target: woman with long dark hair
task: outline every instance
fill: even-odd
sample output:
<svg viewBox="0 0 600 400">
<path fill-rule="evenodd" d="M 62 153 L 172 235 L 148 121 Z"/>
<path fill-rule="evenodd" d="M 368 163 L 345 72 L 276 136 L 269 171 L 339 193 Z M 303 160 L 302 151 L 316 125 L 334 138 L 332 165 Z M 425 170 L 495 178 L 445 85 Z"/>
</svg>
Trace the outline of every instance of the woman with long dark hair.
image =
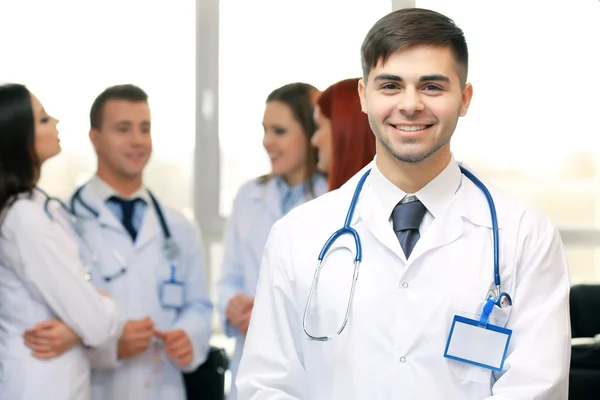
<svg viewBox="0 0 600 400">
<path fill-rule="evenodd" d="M 0 85 L 0 398 L 13 400 L 30 399 L 86 400 L 90 398 L 90 363 L 86 354 L 86 347 L 96 347 L 116 337 L 121 325 L 115 303 L 109 298 L 99 293 L 85 278 L 85 271 L 80 261 L 77 238 L 63 215 L 50 212 L 46 194 L 36 187 L 43 163 L 60 152 L 56 119 L 48 115 L 39 101 L 25 86 L 16 84 Z M 35 343 L 33 351 L 23 343 L 29 329 L 49 319 L 59 319 L 64 323 L 55 334 L 56 340 L 62 341 L 60 356 L 56 358 L 55 347 L 43 342 Z"/>
</svg>

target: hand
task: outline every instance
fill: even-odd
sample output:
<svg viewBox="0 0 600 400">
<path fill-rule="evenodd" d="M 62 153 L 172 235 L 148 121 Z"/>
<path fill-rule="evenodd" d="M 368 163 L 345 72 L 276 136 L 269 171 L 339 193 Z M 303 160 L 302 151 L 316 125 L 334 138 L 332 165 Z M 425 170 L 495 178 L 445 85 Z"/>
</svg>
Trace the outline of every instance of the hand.
<svg viewBox="0 0 600 400">
<path fill-rule="evenodd" d="M 118 343 L 118 359 L 133 357 L 146 351 L 151 343 L 154 332 L 154 324 L 150 317 L 147 317 L 142 320 L 130 320 L 126 323 L 122 334 Z"/>
<path fill-rule="evenodd" d="M 41 359 L 49 359 L 61 355 L 75 346 L 80 344 L 81 340 L 77 334 L 61 321 L 57 319 L 52 319 L 43 322 L 28 330 L 24 334 L 25 345 L 29 347 L 32 351 L 32 356 Z"/>
<path fill-rule="evenodd" d="M 246 313 L 244 314 L 244 318 L 236 327 L 241 334 L 245 336 L 247 335 L 247 333 L 249 326 L 250 321 L 252 312 L 252 308 Z"/>
<path fill-rule="evenodd" d="M 254 303 L 254 299 L 245 295 L 241 293 L 238 293 L 231 299 L 226 310 L 226 316 L 229 321 L 231 325 L 239 329 L 240 325 L 246 322 L 246 319 L 249 318 L 247 314 L 251 311 Z"/>
<path fill-rule="evenodd" d="M 193 349 L 191 341 L 185 331 L 178 329 L 179 330 L 165 331 L 155 331 L 155 336 L 161 339 L 165 342 L 165 352 L 169 358 L 177 363 L 180 368 L 188 365 L 192 362 L 193 356 Z"/>
</svg>

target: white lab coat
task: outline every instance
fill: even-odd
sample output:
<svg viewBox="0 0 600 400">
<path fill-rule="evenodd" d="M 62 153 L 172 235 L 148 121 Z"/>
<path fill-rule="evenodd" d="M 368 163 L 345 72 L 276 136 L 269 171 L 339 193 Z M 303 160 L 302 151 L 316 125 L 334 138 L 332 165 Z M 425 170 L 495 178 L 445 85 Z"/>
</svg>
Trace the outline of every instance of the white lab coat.
<svg viewBox="0 0 600 400">
<path fill-rule="evenodd" d="M 341 335 L 328 342 L 309 341 L 303 330 L 303 315 L 320 250 L 330 235 L 342 226 L 358 179 L 354 178 L 340 189 L 297 208 L 274 225 L 265 249 L 250 327 L 237 379 L 238 397 L 244 400 L 309 400 L 484 399 L 563 400 L 567 398 L 570 351 L 570 330 L 568 306 L 569 280 L 563 247 L 557 230 L 543 214 L 512 197 L 488 186 L 495 201 L 500 229 L 500 266 L 503 289 L 511 294 L 514 306 L 504 309 L 494 308 L 490 322 L 513 330 L 503 373 L 443 358 L 443 354 L 454 314 L 478 319 L 484 298 L 493 284 L 493 251 L 489 208 L 481 191 L 465 177 L 446 212 L 434 221 L 417 244 L 407 263 L 389 221 L 389 216 L 381 212 L 367 178 L 352 223 L 362 239 L 363 258 L 349 321 Z M 308 318 L 309 332 L 319 335 L 335 333 L 343 321 L 353 272 L 354 241 L 350 235 L 344 235 L 333 247 L 326 260 Z M 352 252 L 341 250 L 346 245 Z"/>
<path fill-rule="evenodd" d="M 83 345 L 75 346 L 60 356 L 49 360 L 41 360 L 31 356 L 31 350 L 24 345 L 23 332 L 43 321 L 59 318 L 82 338 L 83 344 L 95 347 L 118 335 L 120 328 L 119 313 L 113 300 L 99 294 L 95 288 L 84 279 L 85 271 L 79 258 L 77 240 L 63 215 L 53 214 L 51 219 L 44 211 L 45 195 L 35 189 L 32 198 L 23 195 L 9 208 L 1 225 L 0 246 L 0 400 L 54 399 L 59 400 L 86 400 L 90 398 L 90 364 Z"/>
<path fill-rule="evenodd" d="M 236 346 L 230 361 L 230 370 L 234 379 L 236 375 L 244 344 L 245 336 L 241 334 L 230 324 L 225 315 L 226 310 L 232 297 L 238 293 L 242 293 L 250 297 L 254 297 L 263 250 L 273 223 L 284 215 L 281 205 L 282 199 L 277 187 L 276 179 L 272 179 L 263 184 L 255 178 L 241 187 L 234 201 L 232 213 L 228 221 L 224 243 L 225 249 L 221 274 L 217 289 L 218 295 L 218 309 L 226 336 L 236 338 Z M 296 206 L 310 200 L 327 192 L 327 179 L 319 173 L 313 177 L 313 184 L 314 196 L 308 192 L 296 200 Z M 235 386 L 233 386 L 227 400 L 236 400 Z"/>
<path fill-rule="evenodd" d="M 213 306 L 206 289 L 201 237 L 198 229 L 180 213 L 164 205 L 161 206 L 174 239 L 178 245 L 181 255 L 177 260 L 177 279 L 186 283 L 186 303 L 181 312 L 161 307 L 158 288 L 166 280 L 170 280 L 170 265 L 163 251 L 163 234 L 158 217 L 151 202 L 147 202 L 142 224 L 134 244 L 122 224 L 104 204 L 105 196 L 99 194 L 89 183 L 81 192 L 82 199 L 100 214 L 96 220 L 78 201 L 74 204 L 86 242 L 96 251 L 100 262 L 92 266 L 92 281 L 99 289 L 106 290 L 116 301 L 125 319 L 142 319 L 150 315 L 155 324 L 155 329 L 164 331 L 182 329 L 188 334 L 193 346 L 193 362 L 187 367 L 179 369 L 175 363 L 169 360 L 164 351 L 159 351 L 160 361 L 154 361 L 156 350 L 154 344 L 144 353 L 131 358 L 117 360 L 117 340 L 88 354 L 93 361 L 92 396 L 94 400 L 182 400 L 186 398 L 181 371 L 189 372 L 194 370 L 205 361 L 209 348 L 209 340 L 212 334 L 212 314 Z M 104 281 L 103 276 L 113 276 L 121 268 L 115 251 L 127 262 L 127 273 L 109 282 Z M 81 245 L 82 252 L 89 254 L 86 245 Z"/>
</svg>

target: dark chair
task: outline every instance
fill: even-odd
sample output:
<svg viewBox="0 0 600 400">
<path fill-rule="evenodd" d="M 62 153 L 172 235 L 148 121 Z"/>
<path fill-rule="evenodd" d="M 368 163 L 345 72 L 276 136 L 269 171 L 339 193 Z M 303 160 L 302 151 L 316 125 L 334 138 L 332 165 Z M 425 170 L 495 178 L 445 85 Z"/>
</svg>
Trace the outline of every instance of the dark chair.
<svg viewBox="0 0 600 400">
<path fill-rule="evenodd" d="M 584 400 L 600 398 L 600 341 L 594 337 L 600 333 L 600 285 L 582 285 L 572 285 L 570 296 L 570 307 L 572 336 L 575 340 L 572 346 L 572 351 L 570 369 L 569 400 Z"/>
<path fill-rule="evenodd" d="M 205 363 L 200 366 L 193 372 L 183 374 L 186 390 L 187 400 L 224 400 L 225 396 L 225 373 L 229 366 L 229 360 L 224 349 L 211 347 Z"/>
<path fill-rule="evenodd" d="M 600 285 L 584 284 L 579 284 L 571 287 L 570 298 L 571 325 L 573 338 L 590 338 L 600 333 Z"/>
</svg>

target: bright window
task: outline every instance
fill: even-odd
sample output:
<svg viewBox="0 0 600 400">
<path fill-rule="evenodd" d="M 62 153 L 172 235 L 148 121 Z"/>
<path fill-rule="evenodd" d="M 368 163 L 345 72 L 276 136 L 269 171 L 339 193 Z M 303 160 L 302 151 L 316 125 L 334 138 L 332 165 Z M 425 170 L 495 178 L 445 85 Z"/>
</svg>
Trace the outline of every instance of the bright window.
<svg viewBox="0 0 600 400">
<path fill-rule="evenodd" d="M 60 120 L 59 128 L 63 152 L 45 165 L 40 185 L 52 193 L 66 198 L 77 185 L 84 183 L 95 171 L 96 159 L 88 138 L 89 126 L 89 111 L 94 98 L 108 86 L 124 83 L 136 83 L 149 94 L 152 113 L 154 152 L 146 174 L 146 181 L 161 199 L 187 214 L 192 215 L 192 181 L 195 132 L 195 2 L 190 0 L 166 2 L 131 0 L 126 1 L 76 2 L 66 0 L 55 0 L 51 2 L 36 2 L 34 13 L 29 2 L 4 2 L 0 7 L 0 15 L 4 16 L 0 25 L 0 52 L 2 59 L 0 70 L 0 80 L 22 83 L 28 86 L 40 99 L 49 113 Z"/>
<path fill-rule="evenodd" d="M 357 1 L 335 0 L 307 0 L 294 2 L 278 0 L 261 0 L 251 1 L 221 0 L 220 4 L 219 113 L 219 136 L 222 158 L 220 205 L 220 215 L 228 216 L 235 196 L 240 186 L 248 180 L 268 172 L 270 165 L 262 144 L 263 129 L 261 124 L 267 95 L 274 89 L 287 83 L 303 81 L 311 84 L 322 90 L 339 80 L 361 76 L 360 57 L 360 47 L 367 32 L 374 23 L 391 10 L 391 0 L 365 0 Z"/>
<path fill-rule="evenodd" d="M 589 76 L 600 69 L 600 24 L 600 3 L 595 0 L 574 0 L 568 3 L 542 0 L 531 0 L 514 3 L 467 0 L 449 2 L 442 0 L 418 0 L 415 6 L 440 11 L 455 20 L 464 31 L 470 48 L 470 80 L 474 86 L 474 98 L 468 114 L 460 123 L 454 138 L 455 154 L 494 183 L 542 209 L 562 231 L 570 266 L 572 283 L 600 281 L 600 242 L 590 246 L 590 235 L 597 237 L 600 230 L 600 170 L 597 164 L 600 153 L 597 118 L 599 106 L 600 81 Z"/>
<path fill-rule="evenodd" d="M 575 0 L 569 3 L 539 0 L 531 0 L 514 3 L 465 0 L 448 2 L 444 0 L 419 0 L 415 6 L 436 10 L 448 15 L 464 30 L 470 50 L 470 67 L 469 80 L 474 84 L 474 97 L 468 115 L 460 121 L 453 140 L 456 157 L 465 161 L 496 184 L 533 203 L 546 212 L 561 229 L 578 228 L 600 228 L 600 171 L 596 164 L 600 154 L 600 141 L 597 120 L 599 105 L 597 95 L 600 91 L 600 81 L 589 76 L 600 69 L 600 3 L 596 0 Z"/>
</svg>

